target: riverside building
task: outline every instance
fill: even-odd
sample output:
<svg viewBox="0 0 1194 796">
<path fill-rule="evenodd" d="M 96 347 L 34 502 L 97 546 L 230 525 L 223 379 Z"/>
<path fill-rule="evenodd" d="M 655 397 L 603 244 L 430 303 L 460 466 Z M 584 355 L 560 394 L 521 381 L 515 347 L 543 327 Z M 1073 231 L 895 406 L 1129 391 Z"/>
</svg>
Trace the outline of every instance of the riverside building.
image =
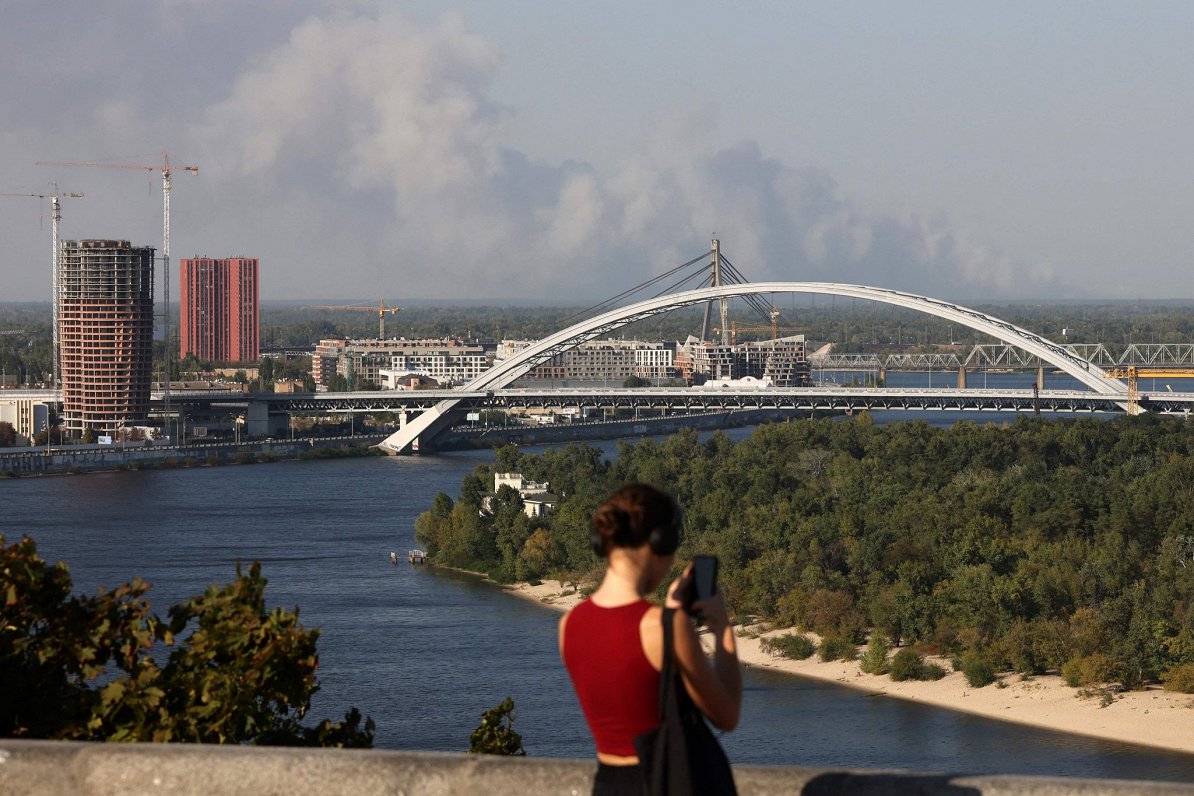
<svg viewBox="0 0 1194 796">
<path fill-rule="evenodd" d="M 676 364 L 687 380 L 698 382 L 721 379 L 734 380 L 745 378 L 768 379 L 775 387 L 794 387 L 807 385 L 810 380 L 810 371 L 806 356 L 805 339 L 803 335 L 794 335 L 773 340 L 732 344 L 703 342 L 692 336 L 677 347 Z"/>
<path fill-rule="evenodd" d="M 60 246 L 59 331 L 64 430 L 75 436 L 109 434 L 121 426 L 145 423 L 148 419 L 152 370 L 154 248 L 132 246 L 128 241 L 112 240 L 62 241 Z"/>
<path fill-rule="evenodd" d="M 449 338 L 435 339 L 375 339 L 353 340 L 340 338 L 320 340 L 312 357 L 312 373 L 317 385 L 326 386 L 334 373 L 343 376 L 351 389 L 358 389 L 367 382 L 377 385 L 393 385 L 400 374 L 415 374 L 433 379 L 442 386 L 464 383 L 484 373 L 492 364 L 493 358 L 482 345 Z"/>
<path fill-rule="evenodd" d="M 675 376 L 674 351 L 662 343 L 620 340 L 589 340 L 572 349 L 557 354 L 531 370 L 526 379 L 593 381 L 623 380 L 632 376 L 653 380 L 664 380 Z M 512 357 L 530 345 L 531 341 L 504 340 L 498 345 L 497 362 Z"/>
<path fill-rule="evenodd" d="M 180 359 L 191 354 L 204 361 L 255 361 L 260 358 L 258 264 L 257 258 L 234 257 L 222 259 L 198 257 L 180 260 Z"/>
</svg>

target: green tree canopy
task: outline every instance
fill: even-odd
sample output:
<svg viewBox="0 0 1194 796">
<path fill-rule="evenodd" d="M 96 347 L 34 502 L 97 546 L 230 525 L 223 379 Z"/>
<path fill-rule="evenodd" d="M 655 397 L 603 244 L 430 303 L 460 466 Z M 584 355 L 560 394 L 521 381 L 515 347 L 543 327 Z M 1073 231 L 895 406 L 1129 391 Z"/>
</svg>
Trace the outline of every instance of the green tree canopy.
<svg viewBox="0 0 1194 796">
<path fill-rule="evenodd" d="M 317 630 L 300 626 L 297 610 L 266 609 L 260 564 L 254 563 L 230 584 L 216 586 L 170 609 L 168 621 L 153 615 L 145 596 L 150 586 L 139 580 L 90 596 L 71 595 L 72 580 L 66 564 L 47 565 L 29 537 L 8 545 L 0 536 L 0 566 L 5 590 L 0 626 L 0 736 L 115 741 L 170 741 L 371 747 L 374 723 L 352 708 L 341 722 L 323 721 L 313 727 L 301 725 L 317 687 Z M 157 641 L 171 649 L 163 664 L 149 654 Z"/>
</svg>

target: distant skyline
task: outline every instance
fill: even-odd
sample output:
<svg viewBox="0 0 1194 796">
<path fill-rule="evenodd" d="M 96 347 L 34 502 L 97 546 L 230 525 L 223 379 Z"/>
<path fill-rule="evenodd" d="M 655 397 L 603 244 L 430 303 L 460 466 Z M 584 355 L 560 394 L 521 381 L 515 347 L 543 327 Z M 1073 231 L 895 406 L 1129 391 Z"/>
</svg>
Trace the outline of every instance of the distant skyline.
<svg viewBox="0 0 1194 796">
<path fill-rule="evenodd" d="M 161 179 L 157 172 L 34 166 L 40 160 L 154 164 L 165 147 L 176 165 L 198 164 L 199 175 L 177 174 L 172 195 L 172 301 L 178 302 L 178 260 L 194 256 L 259 258 L 262 301 L 336 298 L 348 300 L 581 303 L 606 297 L 700 254 L 716 235 L 726 256 L 752 280 L 856 282 L 966 301 L 1194 298 L 1194 47 L 1194 4 L 1181 2 L 815 3 L 608 2 L 587 4 L 337 0 L 132 0 L 110 3 L 9 0 L 0 34 L 0 193 L 85 192 L 63 203 L 62 238 L 116 238 L 161 247 Z M 0 302 L 50 299 L 49 202 L 0 196 Z"/>
</svg>

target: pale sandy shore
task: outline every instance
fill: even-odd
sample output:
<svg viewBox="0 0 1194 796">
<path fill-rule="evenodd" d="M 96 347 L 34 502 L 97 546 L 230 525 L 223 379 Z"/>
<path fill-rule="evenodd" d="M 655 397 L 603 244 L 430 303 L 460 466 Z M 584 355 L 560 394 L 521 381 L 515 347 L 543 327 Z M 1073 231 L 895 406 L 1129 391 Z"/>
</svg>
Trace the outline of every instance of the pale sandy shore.
<svg viewBox="0 0 1194 796">
<path fill-rule="evenodd" d="M 953 672 L 947 660 L 937 660 L 950 673 L 942 680 L 930 682 L 893 682 L 889 677 L 862 674 L 857 662 L 821 662 L 816 656 L 800 661 L 778 658 L 761 650 L 759 639 L 792 631 L 776 630 L 752 639 L 753 633 L 738 633 L 739 655 L 744 665 L 832 682 L 869 692 L 1030 726 L 1194 754 L 1194 695 L 1171 693 L 1157 688 L 1116 694 L 1113 702 L 1104 706 L 1100 697 L 1078 697 L 1078 690 L 1065 685 L 1059 675 L 1042 675 L 1023 681 L 1019 675 L 1003 675 L 1001 688 L 993 684 L 980 689 L 970 688 L 960 672 Z M 546 581 L 536 587 L 524 584 L 506 588 L 511 594 L 564 611 L 579 602 L 580 596 L 571 588 L 557 581 Z"/>
</svg>

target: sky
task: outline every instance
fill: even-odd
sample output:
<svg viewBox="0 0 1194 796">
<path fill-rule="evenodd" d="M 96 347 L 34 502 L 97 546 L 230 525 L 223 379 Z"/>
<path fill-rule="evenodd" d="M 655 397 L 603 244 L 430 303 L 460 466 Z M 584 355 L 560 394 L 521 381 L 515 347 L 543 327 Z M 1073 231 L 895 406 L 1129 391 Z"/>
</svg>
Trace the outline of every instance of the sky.
<svg viewBox="0 0 1194 796">
<path fill-rule="evenodd" d="M 62 238 L 125 239 L 161 248 L 161 173 L 150 170 L 37 166 L 36 161 L 155 165 L 198 165 L 198 174 L 175 173 L 171 204 L 172 296 L 178 300 L 178 259 L 195 256 L 259 258 L 263 300 L 507 300 L 575 303 L 601 300 L 703 253 L 717 236 L 724 255 L 752 281 L 831 281 L 887 287 L 959 301 L 1194 298 L 1194 2 L 1167 2 L 786 2 L 467 0 L 453 4 L 416 0 L 0 0 L 0 193 L 84 192 L 84 199 L 63 199 Z M 0 301 L 50 300 L 51 233 L 48 201 L 0 195 Z"/>
</svg>

